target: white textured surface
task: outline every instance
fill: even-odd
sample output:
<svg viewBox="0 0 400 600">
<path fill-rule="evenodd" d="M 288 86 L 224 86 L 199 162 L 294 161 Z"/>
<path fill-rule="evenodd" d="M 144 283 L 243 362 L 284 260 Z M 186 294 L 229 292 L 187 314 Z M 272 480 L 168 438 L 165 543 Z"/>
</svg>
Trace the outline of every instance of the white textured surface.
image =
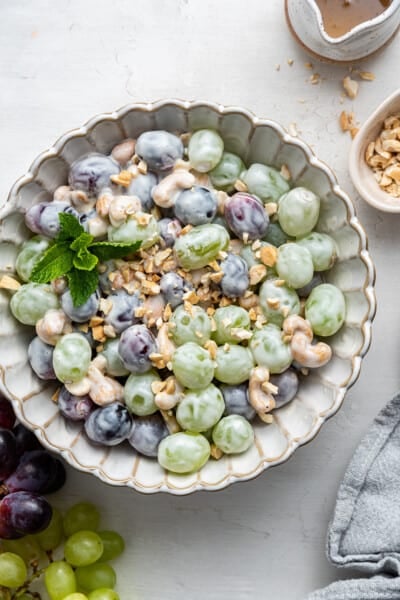
<svg viewBox="0 0 400 600">
<path fill-rule="evenodd" d="M 202 98 L 245 106 L 261 116 L 271 117 L 286 126 L 295 121 L 304 139 L 335 169 L 342 187 L 354 197 L 360 219 L 370 237 L 370 249 L 376 265 L 378 307 L 372 347 L 365 360 L 360 379 L 348 395 L 342 408 L 309 446 L 299 450 L 290 461 L 251 482 L 235 485 L 226 491 L 185 497 L 142 496 L 127 489 L 110 488 L 90 476 L 69 470 L 69 481 L 56 503 L 65 506 L 79 498 L 95 499 L 102 509 L 108 525 L 125 533 L 129 549 L 118 564 L 120 594 L 123 600 L 239 600 L 271 598 L 301 600 L 307 592 L 342 575 L 328 565 L 324 555 L 324 541 L 338 483 L 356 445 L 372 418 L 399 386 L 399 343 L 400 315 L 397 308 L 400 289 L 397 267 L 399 217 L 378 213 L 355 196 L 346 170 L 350 138 L 340 132 L 337 119 L 342 109 L 354 110 L 360 122 L 396 87 L 400 41 L 399 37 L 384 51 L 361 66 L 376 73 L 376 82 L 362 82 L 357 100 L 341 102 L 341 80 L 346 72 L 345 67 L 315 64 L 323 79 L 317 86 L 308 82 L 311 72 L 303 64 L 310 60 L 291 40 L 284 21 L 282 2 L 257 0 L 115 0 L 109 3 L 92 0 L 58 0 L 13 0 L 0 8 L 0 108 L 1 120 L 0 161 L 1 168 L 0 193 L 4 199 L 14 180 L 26 171 L 32 159 L 64 132 L 79 125 L 95 113 L 111 110 L 133 100 L 148 101 L 163 97 Z"/>
</svg>

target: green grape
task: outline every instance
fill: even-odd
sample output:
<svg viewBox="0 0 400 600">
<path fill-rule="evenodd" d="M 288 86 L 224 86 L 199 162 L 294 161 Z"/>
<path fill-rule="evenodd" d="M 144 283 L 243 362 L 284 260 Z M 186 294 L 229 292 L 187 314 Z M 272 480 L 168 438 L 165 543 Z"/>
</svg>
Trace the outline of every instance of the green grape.
<svg viewBox="0 0 400 600">
<path fill-rule="evenodd" d="M 280 199 L 278 210 L 278 217 L 279 223 L 284 232 L 293 237 L 300 237 L 309 233 L 315 226 L 318 220 L 320 207 L 320 199 L 311 191 L 302 187 L 298 187 L 291 190 Z"/>
<path fill-rule="evenodd" d="M 86 566 L 78 567 L 75 572 L 77 582 L 79 587 L 88 592 L 94 591 L 99 588 L 114 588 L 116 583 L 116 575 L 114 569 L 106 563 L 100 562 Z"/>
<path fill-rule="evenodd" d="M 240 157 L 234 154 L 228 152 L 224 152 L 220 161 L 218 164 L 209 174 L 212 183 L 215 188 L 223 190 L 227 192 L 233 191 L 236 180 L 240 178 L 241 173 L 245 169 L 245 165 Z"/>
<path fill-rule="evenodd" d="M 290 241 L 288 236 L 282 229 L 278 222 L 270 222 L 268 226 L 267 230 L 263 237 L 263 240 L 271 244 L 276 247 L 279 247 L 289 241 Z"/>
<path fill-rule="evenodd" d="M 151 386 L 155 382 L 160 380 L 159 375 L 154 371 L 150 371 L 142 374 L 131 374 L 126 381 L 124 388 L 124 397 L 125 403 L 129 411 L 138 416 L 146 416 L 155 413 L 158 409 L 154 401 L 155 396 Z"/>
<path fill-rule="evenodd" d="M 119 338 L 109 339 L 104 345 L 104 349 L 100 354 L 106 358 L 107 362 L 106 369 L 106 374 L 117 377 L 128 375 L 129 371 L 126 369 L 118 352 Z"/>
<path fill-rule="evenodd" d="M 100 558 L 102 562 L 107 561 L 113 560 L 123 553 L 125 546 L 124 540 L 120 534 L 114 531 L 105 530 L 98 533 L 103 543 L 103 552 Z"/>
<path fill-rule="evenodd" d="M 211 384 L 204 389 L 199 391 L 193 391 L 185 393 L 183 400 L 178 405 L 176 413 L 176 418 L 180 426 L 184 429 L 193 432 L 205 432 L 215 425 L 221 417 L 225 409 L 225 404 L 223 396 L 220 390 L 215 385 Z"/>
<path fill-rule="evenodd" d="M 209 129 L 203 129 L 195 132 L 190 138 L 188 146 L 188 154 L 189 160 L 194 169 L 202 173 L 210 171 L 216 167 L 221 160 L 224 148 L 224 143 L 221 137 L 216 131 Z"/>
<path fill-rule="evenodd" d="M 53 354 L 53 365 L 54 371 L 58 379 L 63 382 L 73 382 L 78 381 L 86 375 L 90 364 L 92 354 L 92 350 L 89 343 L 85 337 L 79 333 L 72 333 L 62 336 L 56 345 Z"/>
<path fill-rule="evenodd" d="M 70 594 L 76 592 L 77 588 L 77 583 L 74 571 L 68 563 L 64 561 L 54 561 L 46 568 L 44 578 L 46 588 L 51 600 L 62 600 Z"/>
<path fill-rule="evenodd" d="M 252 427 L 248 421 L 242 416 L 233 414 L 222 418 L 215 427 L 212 435 L 215 445 L 219 448 L 226 454 L 233 454 L 245 452 L 250 447 L 254 441 L 254 432 Z"/>
<path fill-rule="evenodd" d="M 273 324 L 268 324 L 261 329 L 255 332 L 250 342 L 250 347 L 257 365 L 264 366 L 268 368 L 271 373 L 281 373 L 289 367 L 292 361 L 292 356 L 290 346 L 282 340 L 282 333 L 279 327 Z"/>
<path fill-rule="evenodd" d="M 202 345 L 210 339 L 211 331 L 211 321 L 204 309 L 196 305 L 192 306 L 191 312 L 186 311 L 183 305 L 179 305 L 174 311 L 170 319 L 170 328 L 173 340 L 178 346 L 188 342 L 193 342 L 197 344 Z"/>
<path fill-rule="evenodd" d="M 13 539 L 8 540 L 6 539 L 2 540 L 2 547 L 4 551 L 16 554 L 20 556 L 28 566 L 31 561 L 39 561 L 43 554 L 41 549 L 36 540 L 34 536 L 28 535 L 21 538 L 12 540 Z"/>
<path fill-rule="evenodd" d="M 58 297 L 53 291 L 51 286 L 46 284 L 32 283 L 28 283 L 22 285 L 13 295 L 10 302 L 10 308 L 13 315 L 20 322 L 27 325 L 35 325 L 37 321 L 43 317 L 47 310 L 59 308 L 59 301 Z"/>
<path fill-rule="evenodd" d="M 158 450 L 158 463 L 167 470 L 176 473 L 189 473 L 200 470 L 203 465 L 207 462 L 210 456 L 210 445 L 207 439 L 202 435 L 198 433 L 186 432 L 178 432 L 164 438 L 159 445 Z"/>
<path fill-rule="evenodd" d="M 16 259 L 15 267 L 19 276 L 23 281 L 28 282 L 30 278 L 33 268 L 42 257 L 49 246 L 50 240 L 38 235 L 31 238 L 24 242 Z"/>
<path fill-rule="evenodd" d="M 215 224 L 206 224 L 195 227 L 185 234 L 177 238 L 174 245 L 174 250 L 179 264 L 185 269 L 192 270 L 204 267 L 217 258 L 219 252 L 227 250 L 230 240 L 228 231 L 222 226 Z"/>
<path fill-rule="evenodd" d="M 193 342 L 189 342 L 177 348 L 172 357 L 172 369 L 177 380 L 185 387 L 192 389 L 202 389 L 207 387 L 211 382 L 214 376 L 214 363 L 210 356 L 209 352 Z"/>
<path fill-rule="evenodd" d="M 27 569 L 24 560 L 16 554 L 11 552 L 5 552 L 0 554 L 0 585 L 9 588 L 17 588 L 24 584 L 27 577 Z"/>
<path fill-rule="evenodd" d="M 284 284 L 281 285 L 282 281 L 277 279 L 267 279 L 262 285 L 259 292 L 259 299 L 261 308 L 269 323 L 281 326 L 285 317 L 291 314 L 299 314 L 300 310 L 300 301 L 296 291 Z"/>
<path fill-rule="evenodd" d="M 312 257 L 313 265 L 315 271 L 323 271 L 331 268 L 333 265 L 336 258 L 336 244 L 332 237 L 326 234 L 317 232 L 313 232 L 302 238 L 297 240 L 297 244 L 306 248 L 310 253 Z"/>
<path fill-rule="evenodd" d="M 64 550 L 65 558 L 69 564 L 75 567 L 90 565 L 97 561 L 101 556 L 103 552 L 103 542 L 98 534 L 89 530 L 80 530 L 67 539 L 64 546 Z"/>
<path fill-rule="evenodd" d="M 137 212 L 135 215 L 129 217 L 125 223 L 117 227 L 111 226 L 108 229 L 108 239 L 113 242 L 121 242 L 133 244 L 134 242 L 142 241 L 141 248 L 144 249 L 151 247 L 159 240 L 159 228 L 157 220 L 153 216 L 146 213 Z M 139 222 L 142 216 L 144 221 L 148 221 L 146 225 L 141 225 Z"/>
<path fill-rule="evenodd" d="M 64 537 L 63 532 L 63 521 L 62 516 L 59 510 L 53 507 L 52 516 L 51 520 L 47 528 L 41 532 L 35 535 L 35 539 L 36 539 L 40 547 L 45 551 L 50 551 L 56 549 L 61 543 Z"/>
<path fill-rule="evenodd" d="M 120 597 L 115 590 L 108 588 L 99 588 L 99 589 L 92 591 L 88 596 L 88 600 L 120 600 Z"/>
<path fill-rule="evenodd" d="M 232 305 L 224 307 L 218 308 L 213 315 L 216 327 L 216 331 L 212 335 L 213 338 L 218 345 L 221 345 L 227 343 L 240 343 L 240 336 L 234 329 L 250 329 L 250 318 L 247 310 L 238 306 Z"/>
<path fill-rule="evenodd" d="M 100 514 L 97 508 L 94 504 L 86 502 L 80 502 L 69 508 L 64 516 L 63 523 L 65 535 L 69 537 L 76 532 L 83 530 L 88 530 L 95 531 L 98 529 L 100 522 Z"/>
<path fill-rule="evenodd" d="M 289 184 L 276 169 L 259 163 L 254 163 L 249 168 L 242 176 L 242 178 L 248 189 L 249 193 L 254 194 L 260 198 L 264 203 L 273 202 L 277 202 L 281 196 L 289 190 Z"/>
<path fill-rule="evenodd" d="M 346 312 L 346 306 L 344 296 L 340 289 L 331 284 L 322 284 L 315 287 L 311 292 L 306 302 L 305 309 L 305 317 L 311 324 L 314 333 L 319 336 L 330 336 L 337 332 L 344 323 Z"/>
<path fill-rule="evenodd" d="M 31 595 L 27 593 L 23 593 L 22 595 L 18 595 L 18 600 L 32 600 L 32 595 Z"/>
<path fill-rule="evenodd" d="M 217 380 L 227 384 L 234 385 L 240 384 L 249 379 L 251 370 L 254 366 L 254 360 L 252 354 L 249 349 L 235 344 L 230 346 L 219 346 L 217 349 L 215 376 Z"/>
<path fill-rule="evenodd" d="M 279 249 L 276 265 L 276 269 L 279 277 L 285 280 L 288 285 L 296 289 L 303 287 L 311 281 L 314 272 L 312 256 L 306 247 L 298 245 L 297 243 L 288 243 L 283 245 Z"/>
<path fill-rule="evenodd" d="M 75 593 L 70 594 L 63 599 L 64 600 L 88 600 L 88 596 L 87 596 L 84 594 L 79 592 L 75 592 Z"/>
</svg>

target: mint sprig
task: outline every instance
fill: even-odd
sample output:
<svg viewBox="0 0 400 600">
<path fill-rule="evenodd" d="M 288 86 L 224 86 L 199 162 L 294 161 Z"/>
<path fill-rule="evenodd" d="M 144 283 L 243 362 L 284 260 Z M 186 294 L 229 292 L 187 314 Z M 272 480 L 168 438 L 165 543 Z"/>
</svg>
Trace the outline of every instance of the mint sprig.
<svg viewBox="0 0 400 600">
<path fill-rule="evenodd" d="M 122 258 L 137 251 L 141 245 L 141 241 L 130 244 L 121 242 L 95 241 L 93 237 L 85 231 L 76 217 L 68 213 L 59 213 L 60 230 L 54 241 L 36 264 L 31 273 L 30 280 L 39 283 L 47 283 L 61 276 L 66 276 L 74 306 L 78 307 L 85 303 L 90 296 L 96 289 L 98 285 L 99 274 L 96 268 L 99 262 L 103 262 L 111 259 Z"/>
</svg>

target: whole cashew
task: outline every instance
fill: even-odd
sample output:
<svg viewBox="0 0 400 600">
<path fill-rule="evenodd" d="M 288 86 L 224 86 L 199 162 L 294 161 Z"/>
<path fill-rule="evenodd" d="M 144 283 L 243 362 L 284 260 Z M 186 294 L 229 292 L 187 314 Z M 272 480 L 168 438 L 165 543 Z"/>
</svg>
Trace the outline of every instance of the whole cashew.
<svg viewBox="0 0 400 600">
<path fill-rule="evenodd" d="M 87 375 L 80 381 L 64 385 L 70 393 L 77 396 L 89 395 L 94 403 L 100 406 L 104 406 L 116 401 L 121 401 L 123 398 L 124 389 L 122 385 L 114 379 L 104 375 L 104 371 L 106 367 L 107 361 L 104 356 L 99 355 L 92 360 L 89 366 Z"/>
<path fill-rule="evenodd" d="M 195 176 L 185 169 L 177 169 L 160 181 L 153 189 L 152 194 L 154 202 L 159 206 L 165 208 L 173 206 L 175 201 L 175 198 L 179 191 L 186 189 L 190 189 L 196 182 Z"/>
<path fill-rule="evenodd" d="M 94 238 L 105 236 L 108 230 L 109 224 L 108 220 L 99 216 L 97 216 L 88 220 L 88 231 Z"/>
<path fill-rule="evenodd" d="M 142 211 L 142 206 L 141 202 L 139 198 L 135 196 L 115 196 L 111 201 L 109 205 L 109 209 L 108 216 L 110 221 L 113 226 L 117 227 L 125 223 L 128 217 L 138 211 Z"/>
<path fill-rule="evenodd" d="M 310 368 L 316 368 L 325 365 L 331 359 L 332 351 L 329 345 L 323 342 L 319 342 L 316 344 L 312 345 L 313 334 L 310 322 L 297 315 L 291 315 L 283 321 L 283 330 L 284 334 L 291 337 L 290 345 L 293 357 L 300 365 Z"/>
<path fill-rule="evenodd" d="M 155 394 L 154 402 L 160 409 L 165 410 L 170 410 L 176 406 L 180 401 L 183 397 L 183 387 L 179 383 L 174 376 L 171 376 L 166 379 L 166 386 L 162 391 Z"/>
<path fill-rule="evenodd" d="M 111 153 L 112 158 L 122 165 L 126 164 L 130 160 L 134 154 L 135 150 L 136 140 L 131 138 L 127 138 L 127 139 L 120 143 L 115 146 L 114 147 Z"/>
<path fill-rule="evenodd" d="M 36 333 L 41 340 L 47 344 L 55 346 L 57 342 L 63 335 L 72 331 L 71 321 L 64 312 L 62 309 L 49 309 L 44 315 L 36 324 Z"/>
<path fill-rule="evenodd" d="M 76 382 L 68 383 L 64 383 L 65 387 L 72 395 L 77 396 L 83 396 L 88 395 L 91 387 L 91 380 L 87 377 L 85 377 L 80 380 Z"/>
<path fill-rule="evenodd" d="M 263 384 L 269 381 L 269 371 L 267 367 L 258 366 L 252 369 L 249 380 L 249 402 L 253 407 L 257 413 L 262 415 L 272 410 L 275 406 L 275 400 L 271 392 L 263 390 Z"/>
</svg>

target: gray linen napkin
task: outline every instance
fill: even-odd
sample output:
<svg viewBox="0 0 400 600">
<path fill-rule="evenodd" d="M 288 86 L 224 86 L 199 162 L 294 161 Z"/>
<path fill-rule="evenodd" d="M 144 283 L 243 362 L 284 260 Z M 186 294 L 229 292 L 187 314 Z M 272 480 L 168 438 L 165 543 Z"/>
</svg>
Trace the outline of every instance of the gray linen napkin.
<svg viewBox="0 0 400 600">
<path fill-rule="evenodd" d="M 400 600 L 400 394 L 392 399 L 378 415 L 357 449 L 347 469 L 339 489 L 333 518 L 328 531 L 327 554 L 330 561 L 336 566 L 356 568 L 372 577 L 339 581 L 309 595 L 306 600 Z"/>
</svg>

